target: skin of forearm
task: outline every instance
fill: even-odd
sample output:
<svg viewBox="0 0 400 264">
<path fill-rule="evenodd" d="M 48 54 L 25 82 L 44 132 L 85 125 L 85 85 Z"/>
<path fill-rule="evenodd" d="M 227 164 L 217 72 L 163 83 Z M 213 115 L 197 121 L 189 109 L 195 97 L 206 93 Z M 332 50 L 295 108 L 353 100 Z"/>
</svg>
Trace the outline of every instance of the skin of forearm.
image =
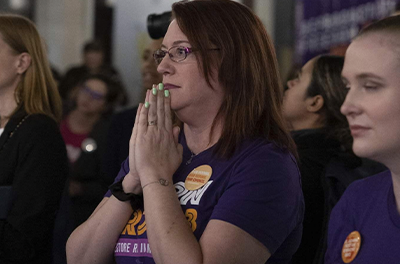
<svg viewBox="0 0 400 264">
<path fill-rule="evenodd" d="M 76 229 L 71 235 L 67 243 L 67 255 L 68 263 L 75 264 L 83 263 L 86 264 L 94 263 L 99 264 L 108 264 L 113 263 L 113 255 L 115 246 L 121 232 L 128 221 L 132 213 L 132 209 L 129 201 L 123 203 L 112 196 L 106 200 L 104 204 L 99 206 L 89 219 Z"/>
<path fill-rule="evenodd" d="M 147 233 L 150 246 L 155 263 L 160 264 L 188 264 L 186 263 L 198 264 L 202 263 L 202 254 L 200 245 L 196 239 L 185 216 L 181 208 L 175 189 L 173 185 L 163 186 L 155 183 L 147 186 L 143 191 L 146 219 Z"/>
</svg>

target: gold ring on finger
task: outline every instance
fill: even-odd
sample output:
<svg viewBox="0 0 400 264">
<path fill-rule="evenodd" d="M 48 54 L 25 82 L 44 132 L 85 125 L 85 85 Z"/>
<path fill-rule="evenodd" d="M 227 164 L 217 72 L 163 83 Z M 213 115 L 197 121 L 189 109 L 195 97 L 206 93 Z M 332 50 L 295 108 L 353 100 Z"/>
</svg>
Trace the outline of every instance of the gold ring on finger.
<svg viewBox="0 0 400 264">
<path fill-rule="evenodd" d="M 151 120 L 153 121 L 148 121 L 148 126 L 153 126 L 157 125 L 157 120 Z"/>
</svg>

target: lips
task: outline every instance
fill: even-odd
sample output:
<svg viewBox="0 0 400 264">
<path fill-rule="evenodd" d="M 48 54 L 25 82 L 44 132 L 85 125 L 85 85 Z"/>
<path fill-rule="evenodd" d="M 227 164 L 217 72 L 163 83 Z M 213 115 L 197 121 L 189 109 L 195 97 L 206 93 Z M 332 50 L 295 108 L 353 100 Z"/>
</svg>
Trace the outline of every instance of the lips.
<svg viewBox="0 0 400 264">
<path fill-rule="evenodd" d="M 368 131 L 371 129 L 368 127 L 363 126 L 359 125 L 352 125 L 350 126 L 351 134 L 354 137 L 358 137 L 363 135 Z"/>
<path fill-rule="evenodd" d="M 176 89 L 181 87 L 173 84 L 168 83 L 164 83 L 164 89 L 167 90 Z"/>
</svg>

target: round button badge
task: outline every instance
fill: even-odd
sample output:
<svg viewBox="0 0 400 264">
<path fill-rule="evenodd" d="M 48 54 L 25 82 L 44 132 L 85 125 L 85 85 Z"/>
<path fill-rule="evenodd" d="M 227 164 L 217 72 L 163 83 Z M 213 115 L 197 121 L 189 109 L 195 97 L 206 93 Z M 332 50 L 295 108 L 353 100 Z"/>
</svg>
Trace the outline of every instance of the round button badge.
<svg viewBox="0 0 400 264">
<path fill-rule="evenodd" d="M 206 184 L 210 178 L 212 174 L 212 168 L 208 165 L 202 165 L 198 167 L 197 167 L 190 172 L 185 181 L 185 188 L 188 190 L 195 190 L 200 188 Z"/>
<path fill-rule="evenodd" d="M 344 263 L 349 263 L 353 261 L 357 255 L 359 251 L 361 243 L 361 236 L 359 232 L 357 231 L 352 231 L 347 237 L 343 245 L 342 252 L 342 259 Z"/>
</svg>

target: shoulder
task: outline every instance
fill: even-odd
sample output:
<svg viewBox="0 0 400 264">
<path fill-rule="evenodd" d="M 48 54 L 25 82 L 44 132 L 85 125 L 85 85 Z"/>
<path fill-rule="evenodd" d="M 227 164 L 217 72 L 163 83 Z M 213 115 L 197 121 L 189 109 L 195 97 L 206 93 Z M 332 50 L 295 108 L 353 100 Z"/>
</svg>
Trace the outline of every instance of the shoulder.
<svg viewBox="0 0 400 264">
<path fill-rule="evenodd" d="M 278 172 L 286 172 L 289 170 L 293 170 L 297 175 L 298 171 L 296 162 L 294 156 L 286 149 L 279 147 L 275 143 L 271 142 L 261 139 L 251 140 L 245 141 L 235 155 L 238 160 L 237 164 L 241 165 L 256 166 L 260 167 L 263 169 L 268 169 L 271 173 L 271 170 Z"/>
<path fill-rule="evenodd" d="M 357 203 L 357 200 L 361 200 L 365 202 L 369 200 L 373 201 L 385 189 L 389 187 L 392 183 L 391 174 L 389 170 L 387 170 L 373 176 L 367 177 L 367 178 L 355 181 L 351 184 L 349 186 L 346 190 L 343 195 L 343 199 L 347 200 L 351 200 Z"/>
<path fill-rule="evenodd" d="M 228 164 L 232 167 L 230 179 L 230 185 L 247 186 L 251 189 L 260 191 L 261 193 L 270 192 L 271 194 L 277 192 L 290 193 L 292 197 L 287 196 L 283 198 L 284 200 L 293 198 L 296 199 L 301 195 L 301 182 L 300 173 L 293 155 L 287 150 L 281 148 L 274 143 L 263 140 L 251 140 L 244 143 L 238 152 Z"/>
<path fill-rule="evenodd" d="M 27 116 L 25 120 L 24 121 L 29 129 L 31 129 L 40 130 L 40 131 L 49 129 L 54 130 L 58 130 L 58 125 L 56 121 L 50 117 L 44 114 L 33 114 L 28 116 Z"/>
<path fill-rule="evenodd" d="M 58 123 L 55 120 L 48 116 L 43 114 L 33 114 L 28 116 L 27 116 L 23 122 L 20 126 L 21 133 L 23 137 L 33 144 L 35 140 L 46 141 L 50 141 L 56 138 L 59 142 L 60 138 L 63 143 Z"/>
</svg>

